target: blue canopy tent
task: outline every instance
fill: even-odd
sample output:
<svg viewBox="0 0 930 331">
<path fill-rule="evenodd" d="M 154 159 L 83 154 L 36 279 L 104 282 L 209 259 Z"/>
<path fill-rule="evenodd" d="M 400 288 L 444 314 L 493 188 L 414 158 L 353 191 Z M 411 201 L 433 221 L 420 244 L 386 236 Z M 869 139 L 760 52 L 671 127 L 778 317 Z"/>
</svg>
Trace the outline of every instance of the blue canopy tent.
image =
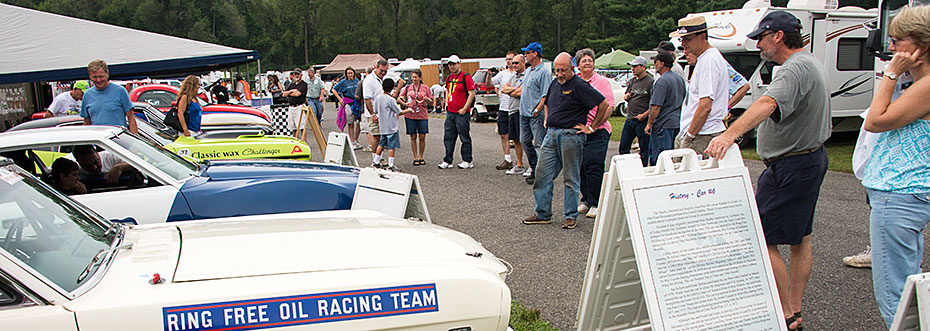
<svg viewBox="0 0 930 331">
<path fill-rule="evenodd" d="M 0 38 L 0 77 L 0 84 L 6 84 L 42 81 L 61 81 L 87 78 L 87 64 L 94 59 L 102 59 L 108 63 L 111 78 L 180 76 L 184 74 L 211 71 L 259 60 L 258 52 L 121 27 L 3 4 L 0 4 L 0 22 L 4 22 L 4 30 Z"/>
</svg>

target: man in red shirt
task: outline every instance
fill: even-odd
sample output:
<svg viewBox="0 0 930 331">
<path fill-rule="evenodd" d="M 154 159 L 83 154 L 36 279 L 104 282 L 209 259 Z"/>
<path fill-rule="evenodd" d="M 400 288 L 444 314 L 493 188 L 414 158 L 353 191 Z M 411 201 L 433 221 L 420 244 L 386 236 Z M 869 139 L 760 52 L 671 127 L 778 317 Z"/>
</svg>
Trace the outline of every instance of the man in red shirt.
<svg viewBox="0 0 930 331">
<path fill-rule="evenodd" d="M 469 112 L 475 97 L 475 87 L 471 75 L 462 71 L 460 58 L 456 55 L 451 55 L 448 60 L 448 65 L 450 72 L 446 77 L 446 86 L 448 93 L 446 118 L 444 124 L 444 135 L 445 155 L 442 163 L 437 166 L 442 169 L 452 168 L 456 137 L 462 141 L 461 154 L 463 161 L 456 166 L 462 169 L 473 168 L 472 157 L 472 144 L 470 134 Z"/>
</svg>

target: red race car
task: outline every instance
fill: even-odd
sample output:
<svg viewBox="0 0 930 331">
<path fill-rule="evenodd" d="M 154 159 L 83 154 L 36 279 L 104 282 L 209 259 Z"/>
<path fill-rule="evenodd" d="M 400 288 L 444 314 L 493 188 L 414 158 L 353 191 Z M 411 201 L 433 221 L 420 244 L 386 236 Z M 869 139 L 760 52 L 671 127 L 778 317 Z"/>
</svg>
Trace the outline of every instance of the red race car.
<svg viewBox="0 0 930 331">
<path fill-rule="evenodd" d="M 176 99 L 179 89 L 171 85 L 159 84 L 146 84 L 133 89 L 128 93 L 132 102 L 145 102 L 164 112 L 168 111 Z M 204 101 L 206 95 L 202 93 L 198 95 L 199 102 L 203 108 L 203 113 L 242 113 L 261 117 L 266 120 L 270 121 L 269 116 L 263 112 L 255 108 L 244 106 L 228 104 L 209 104 Z"/>
</svg>

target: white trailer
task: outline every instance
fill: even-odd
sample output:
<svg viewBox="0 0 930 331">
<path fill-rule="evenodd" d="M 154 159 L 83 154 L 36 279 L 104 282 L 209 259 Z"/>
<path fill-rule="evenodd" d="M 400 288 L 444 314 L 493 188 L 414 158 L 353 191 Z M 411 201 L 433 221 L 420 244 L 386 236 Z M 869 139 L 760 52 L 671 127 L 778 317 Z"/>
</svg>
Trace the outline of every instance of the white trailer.
<svg viewBox="0 0 930 331">
<path fill-rule="evenodd" d="M 798 17 L 802 25 L 802 35 L 806 49 L 822 61 L 827 72 L 828 89 L 831 94 L 831 105 L 834 131 L 857 131 L 862 120 L 857 116 L 869 106 L 872 94 L 873 56 L 866 49 L 868 30 L 866 25 L 876 21 L 877 9 L 866 10 L 858 7 L 837 8 L 836 0 L 791 0 L 786 7 L 772 7 L 769 0 L 750 0 L 745 3 L 743 8 L 691 14 L 705 16 L 709 27 L 708 36 L 710 44 L 720 50 L 728 62 L 750 82 L 751 87 L 742 101 L 731 110 L 731 121 L 741 115 L 755 99 L 764 94 L 778 66 L 774 63 L 763 61 L 755 41 L 745 36 L 756 28 L 760 20 L 769 12 L 781 10 L 787 11 Z"/>
</svg>

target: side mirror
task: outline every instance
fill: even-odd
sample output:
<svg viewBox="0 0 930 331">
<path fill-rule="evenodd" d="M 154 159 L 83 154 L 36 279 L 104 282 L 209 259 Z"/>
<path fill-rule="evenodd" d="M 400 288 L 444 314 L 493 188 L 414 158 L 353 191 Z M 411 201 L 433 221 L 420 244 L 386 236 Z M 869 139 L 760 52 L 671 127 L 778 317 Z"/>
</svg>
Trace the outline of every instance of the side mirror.
<svg viewBox="0 0 930 331">
<path fill-rule="evenodd" d="M 882 52 L 882 39 L 881 30 L 875 29 L 870 30 L 867 38 L 865 47 L 868 52 L 873 55 L 884 61 L 889 61 L 891 58 L 891 56 Z"/>
</svg>

